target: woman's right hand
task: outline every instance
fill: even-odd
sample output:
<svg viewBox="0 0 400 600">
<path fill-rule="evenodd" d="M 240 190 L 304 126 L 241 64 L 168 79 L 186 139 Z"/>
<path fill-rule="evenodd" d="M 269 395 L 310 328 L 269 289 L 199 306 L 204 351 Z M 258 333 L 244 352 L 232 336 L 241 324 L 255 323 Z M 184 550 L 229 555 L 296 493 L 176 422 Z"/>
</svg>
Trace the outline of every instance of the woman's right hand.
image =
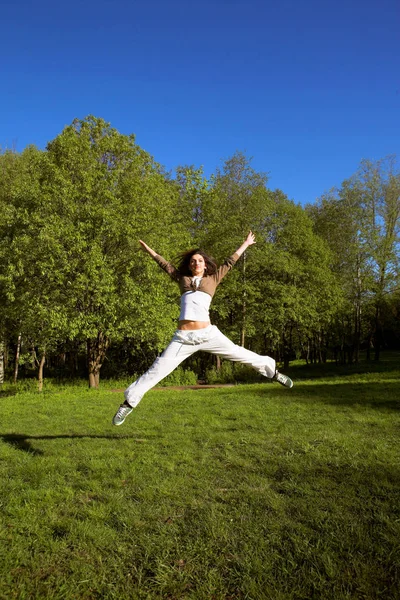
<svg viewBox="0 0 400 600">
<path fill-rule="evenodd" d="M 139 240 L 139 242 L 143 249 L 149 254 L 153 257 L 156 256 L 157 253 L 148 246 L 143 240 Z"/>
</svg>

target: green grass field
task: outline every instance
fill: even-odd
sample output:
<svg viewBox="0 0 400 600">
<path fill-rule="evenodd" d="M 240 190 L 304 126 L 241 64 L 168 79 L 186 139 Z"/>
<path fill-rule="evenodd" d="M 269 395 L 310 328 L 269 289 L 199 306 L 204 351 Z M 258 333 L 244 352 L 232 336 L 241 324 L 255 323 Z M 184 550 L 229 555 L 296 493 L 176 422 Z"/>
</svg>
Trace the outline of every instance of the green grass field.
<svg viewBox="0 0 400 600">
<path fill-rule="evenodd" d="M 361 369 L 304 379 L 301 367 L 294 369 L 295 386 L 291 391 L 268 383 L 200 390 L 154 390 L 148 394 L 122 427 L 113 428 L 110 421 L 122 397 L 110 389 L 91 391 L 79 386 L 61 387 L 50 385 L 42 395 L 32 391 L 17 391 L 6 384 L 0 392 L 0 599 L 191 599 L 195 600 L 378 599 L 386 600 L 400 598 L 400 367 L 395 360 L 379 371 L 367 373 Z"/>
</svg>

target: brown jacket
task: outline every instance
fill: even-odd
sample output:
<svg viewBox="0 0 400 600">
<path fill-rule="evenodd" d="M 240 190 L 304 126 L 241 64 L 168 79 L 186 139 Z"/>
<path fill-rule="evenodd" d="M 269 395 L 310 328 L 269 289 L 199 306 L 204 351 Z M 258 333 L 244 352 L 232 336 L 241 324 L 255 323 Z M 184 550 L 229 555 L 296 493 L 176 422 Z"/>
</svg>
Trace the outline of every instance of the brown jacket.
<svg viewBox="0 0 400 600">
<path fill-rule="evenodd" d="M 234 253 L 219 267 L 214 275 L 204 275 L 198 288 L 196 288 L 193 282 L 193 278 L 189 276 L 181 276 L 175 267 L 161 256 L 157 254 L 154 259 L 158 264 L 172 279 L 178 283 L 182 295 L 184 292 L 196 290 L 204 292 L 213 297 L 217 287 L 223 278 L 235 264 L 240 257 L 235 253 Z"/>
</svg>

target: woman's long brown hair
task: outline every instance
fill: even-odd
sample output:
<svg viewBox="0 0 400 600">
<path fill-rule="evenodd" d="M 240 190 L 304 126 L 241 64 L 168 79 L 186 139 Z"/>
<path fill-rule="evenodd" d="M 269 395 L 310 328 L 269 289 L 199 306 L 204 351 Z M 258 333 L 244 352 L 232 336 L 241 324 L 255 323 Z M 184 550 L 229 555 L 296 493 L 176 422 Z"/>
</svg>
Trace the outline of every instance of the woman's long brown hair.
<svg viewBox="0 0 400 600">
<path fill-rule="evenodd" d="M 192 276 L 192 273 L 189 267 L 190 261 L 193 255 L 200 254 L 204 259 L 206 267 L 205 272 L 206 275 L 212 275 L 216 273 L 218 267 L 214 259 L 207 254 L 200 248 L 194 248 L 178 255 L 174 261 L 177 265 L 177 270 L 181 276 Z"/>
</svg>

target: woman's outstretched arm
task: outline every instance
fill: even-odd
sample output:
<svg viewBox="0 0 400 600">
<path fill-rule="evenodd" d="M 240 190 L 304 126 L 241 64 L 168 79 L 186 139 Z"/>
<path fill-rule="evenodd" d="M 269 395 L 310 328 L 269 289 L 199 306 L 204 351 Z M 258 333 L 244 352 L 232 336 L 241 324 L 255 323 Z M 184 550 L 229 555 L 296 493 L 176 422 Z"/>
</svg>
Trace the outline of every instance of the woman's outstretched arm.
<svg viewBox="0 0 400 600">
<path fill-rule="evenodd" d="M 253 231 L 250 231 L 246 239 L 240 247 L 236 250 L 236 254 L 240 257 L 250 245 L 252 245 L 256 243 L 255 236 L 252 232 Z"/>
<path fill-rule="evenodd" d="M 249 246 L 255 244 L 255 238 L 254 234 L 250 231 L 246 239 L 242 244 L 236 251 L 235 253 L 225 260 L 224 264 L 220 266 L 215 276 L 216 283 L 219 284 L 222 279 L 226 275 Z"/>
<path fill-rule="evenodd" d="M 161 256 L 157 253 L 151 248 L 143 241 L 139 239 L 139 242 L 142 247 L 157 263 L 173 280 L 178 281 L 179 279 L 179 274 L 175 267 Z"/>
<path fill-rule="evenodd" d="M 144 241 L 140 240 L 139 241 L 139 242 L 142 247 L 148 254 L 154 258 L 157 254 L 154 250 L 149 247 Z"/>
</svg>

